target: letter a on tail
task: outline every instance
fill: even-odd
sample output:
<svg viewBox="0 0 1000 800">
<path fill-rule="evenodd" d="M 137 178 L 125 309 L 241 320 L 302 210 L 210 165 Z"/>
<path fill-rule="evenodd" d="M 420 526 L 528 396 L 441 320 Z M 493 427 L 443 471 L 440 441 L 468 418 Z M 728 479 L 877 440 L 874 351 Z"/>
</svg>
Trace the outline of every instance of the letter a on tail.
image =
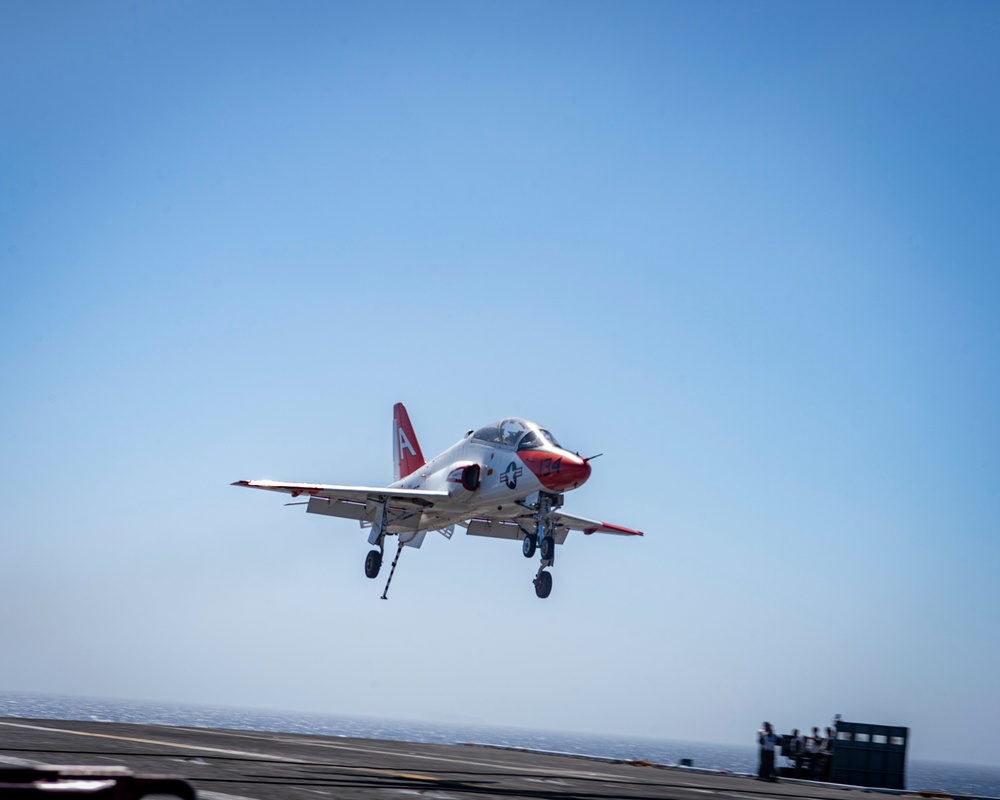
<svg viewBox="0 0 1000 800">
<path fill-rule="evenodd" d="M 425 461 L 418 441 L 413 430 L 406 408 L 402 403 L 398 403 L 394 406 L 393 415 L 393 442 L 394 464 L 394 479 L 398 481 L 408 476 L 425 465 Z"/>
</svg>

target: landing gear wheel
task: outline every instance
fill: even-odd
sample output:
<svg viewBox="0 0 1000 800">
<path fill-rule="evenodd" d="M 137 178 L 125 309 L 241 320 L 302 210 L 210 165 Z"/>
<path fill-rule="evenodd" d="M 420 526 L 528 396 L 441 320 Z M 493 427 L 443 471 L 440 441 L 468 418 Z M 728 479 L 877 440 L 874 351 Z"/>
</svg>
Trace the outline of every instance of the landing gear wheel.
<svg viewBox="0 0 1000 800">
<path fill-rule="evenodd" d="M 527 558 L 532 558 L 536 552 L 537 542 L 537 537 L 532 534 L 526 534 L 522 542 L 522 549 L 523 555 Z"/>
<path fill-rule="evenodd" d="M 546 571 L 541 571 L 537 576 L 534 582 L 537 597 L 542 598 L 546 598 L 550 595 L 552 588 L 552 574 Z"/>
<path fill-rule="evenodd" d="M 378 576 L 382 562 L 382 553 L 378 550 L 371 550 L 367 555 L 365 562 L 365 573 L 368 578 L 373 579 Z"/>
<path fill-rule="evenodd" d="M 541 556 L 542 560 L 551 562 L 554 560 L 555 546 L 555 542 L 552 536 L 545 536 L 541 542 Z"/>
</svg>

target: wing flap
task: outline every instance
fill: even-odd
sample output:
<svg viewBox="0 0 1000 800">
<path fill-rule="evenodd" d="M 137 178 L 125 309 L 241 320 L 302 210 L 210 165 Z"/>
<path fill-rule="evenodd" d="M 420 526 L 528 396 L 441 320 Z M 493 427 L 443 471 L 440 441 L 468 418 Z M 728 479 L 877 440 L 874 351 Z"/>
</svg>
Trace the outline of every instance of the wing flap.
<svg viewBox="0 0 1000 800">
<path fill-rule="evenodd" d="M 370 522 L 375 513 L 368 514 L 369 505 L 363 502 L 348 500 L 334 500 L 323 497 L 310 497 L 307 504 L 307 513 L 318 514 L 343 518 L 352 519 L 359 521 L 365 520 Z"/>
<path fill-rule="evenodd" d="M 509 519 L 475 518 L 463 523 L 468 535 L 519 540 L 525 537 L 525 529 L 514 521 Z M 554 541 L 559 545 L 564 544 L 569 530 L 564 526 L 557 526 L 553 534 Z M 533 529 L 533 522 L 529 521 L 529 525 Z"/>
<path fill-rule="evenodd" d="M 481 518 L 475 518 L 466 523 L 467 535 L 509 539 L 519 539 L 523 537 L 523 533 L 517 524 L 508 520 Z"/>
</svg>

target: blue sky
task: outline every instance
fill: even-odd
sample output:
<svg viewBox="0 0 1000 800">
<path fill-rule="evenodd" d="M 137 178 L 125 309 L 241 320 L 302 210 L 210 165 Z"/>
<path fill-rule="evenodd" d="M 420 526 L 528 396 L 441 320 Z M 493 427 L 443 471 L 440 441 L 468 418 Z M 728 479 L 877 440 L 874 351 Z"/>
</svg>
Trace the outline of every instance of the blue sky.
<svg viewBox="0 0 1000 800">
<path fill-rule="evenodd" d="M 997 220 L 1000 216 L 1000 8 L 991 3 L 542 3 L 121 3 L 7 3 L 0 7 L 0 491 L 0 689 L 501 724 L 745 743 L 765 717 L 784 730 L 846 719 L 912 726 L 914 756 L 998 764 L 991 733 L 1000 711 L 1000 556 Z M 509 542 L 435 537 L 403 559 L 388 603 L 362 573 L 366 539 L 350 522 L 310 517 L 272 497 L 228 487 L 243 477 L 368 484 L 391 479 L 389 424 L 394 401 L 405 401 L 426 455 L 443 450 L 470 428 L 510 414 L 539 420 L 574 450 L 606 453 L 567 510 L 646 530 L 644 541 L 582 536 L 561 549 L 553 596 L 542 604 L 531 592 L 532 568 Z M 525 673 L 548 674 L 547 688 L 526 688 Z"/>
</svg>

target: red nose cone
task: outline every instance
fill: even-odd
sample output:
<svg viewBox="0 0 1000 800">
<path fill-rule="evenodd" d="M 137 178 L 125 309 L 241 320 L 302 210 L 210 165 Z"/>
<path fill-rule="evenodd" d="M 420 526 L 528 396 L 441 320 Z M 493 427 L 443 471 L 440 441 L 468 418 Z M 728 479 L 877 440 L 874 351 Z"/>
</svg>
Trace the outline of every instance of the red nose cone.
<svg viewBox="0 0 1000 800">
<path fill-rule="evenodd" d="M 522 460 L 537 477 L 545 488 L 554 492 L 563 492 L 577 488 L 587 481 L 591 473 L 591 465 L 579 456 L 562 450 L 554 451 L 523 451 L 518 454 Z"/>
<path fill-rule="evenodd" d="M 592 470 L 589 463 L 577 455 L 567 454 L 563 459 L 560 471 L 560 478 L 559 485 L 552 487 L 558 491 L 565 491 L 581 486 L 589 479 Z"/>
</svg>

